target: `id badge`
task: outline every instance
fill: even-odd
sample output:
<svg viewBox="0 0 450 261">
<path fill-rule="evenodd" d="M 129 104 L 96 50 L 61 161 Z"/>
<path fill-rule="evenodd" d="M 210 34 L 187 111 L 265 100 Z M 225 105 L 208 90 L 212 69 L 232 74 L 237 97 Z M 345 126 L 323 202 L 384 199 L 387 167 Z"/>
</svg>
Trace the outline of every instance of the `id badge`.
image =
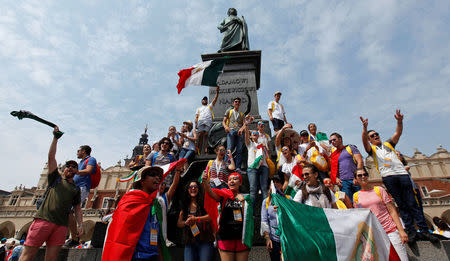
<svg viewBox="0 0 450 261">
<path fill-rule="evenodd" d="M 242 215 L 240 210 L 233 210 L 234 220 L 237 221 L 242 221 Z"/>
<path fill-rule="evenodd" d="M 215 178 L 212 180 L 215 185 L 215 186 L 219 186 L 223 183 L 219 180 L 221 179 Z"/>
<path fill-rule="evenodd" d="M 195 224 L 194 224 L 190 226 L 191 231 L 194 237 L 198 235 L 200 232 L 198 226 Z"/>
<path fill-rule="evenodd" d="M 158 231 L 157 229 L 151 229 L 150 241 L 150 245 L 155 246 L 157 245 L 157 241 Z"/>
</svg>

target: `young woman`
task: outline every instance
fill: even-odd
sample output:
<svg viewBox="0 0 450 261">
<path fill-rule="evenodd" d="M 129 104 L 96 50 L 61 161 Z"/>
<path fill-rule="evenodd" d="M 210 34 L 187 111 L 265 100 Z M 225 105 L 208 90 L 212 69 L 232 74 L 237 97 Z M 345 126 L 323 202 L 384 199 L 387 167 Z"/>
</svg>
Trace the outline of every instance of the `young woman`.
<svg viewBox="0 0 450 261">
<path fill-rule="evenodd" d="M 141 167 L 145 165 L 145 163 L 146 159 L 151 152 L 151 147 L 149 144 L 145 144 L 143 147 L 143 155 L 140 155 L 136 156 L 136 158 L 129 163 L 128 167 L 132 168 L 135 167 Z"/>
<path fill-rule="evenodd" d="M 192 181 L 187 184 L 183 199 L 182 209 L 179 215 L 177 226 L 184 229 L 185 233 L 185 239 L 184 260 L 189 261 L 193 261 L 197 260 L 204 261 L 208 261 L 212 259 L 214 237 L 209 215 L 206 212 L 203 206 L 203 202 L 200 198 L 201 193 L 199 193 L 200 185 L 198 181 Z"/>
<path fill-rule="evenodd" d="M 323 208 L 337 208 L 336 202 L 337 200 L 334 194 L 320 181 L 319 176 L 318 170 L 316 166 L 312 164 L 306 164 L 303 168 L 302 176 L 307 184 L 303 188 L 297 192 L 294 198 L 294 201 L 305 204 L 311 206 Z"/>
<path fill-rule="evenodd" d="M 177 134 L 181 137 L 180 139 L 180 143 L 183 144 L 181 150 L 179 154 L 180 159 L 184 158 L 189 160 L 190 161 L 194 158 L 195 154 L 195 143 L 197 140 L 197 135 L 195 130 L 193 130 L 193 123 L 190 121 L 185 121 L 187 122 L 183 122 L 182 132 L 181 132 Z"/>
<path fill-rule="evenodd" d="M 376 187 L 369 184 L 368 179 L 369 174 L 365 168 L 361 169 L 357 169 L 354 174 L 357 181 L 361 186 L 361 190 L 355 193 L 354 196 L 353 203 L 355 208 L 369 208 L 375 215 L 378 219 L 383 227 L 395 249 L 401 260 L 408 260 L 405 244 L 408 240 L 408 236 L 404 230 L 400 220 L 398 212 L 384 188 L 378 186 Z"/>
<path fill-rule="evenodd" d="M 297 164 L 297 161 L 295 157 L 295 151 L 291 150 L 290 146 L 284 146 L 281 148 L 281 152 L 285 161 L 281 167 L 281 172 L 283 173 L 284 177 L 284 181 L 282 189 L 283 189 L 283 192 L 287 189 L 292 172 L 293 167 Z"/>
<path fill-rule="evenodd" d="M 247 261 L 250 249 L 247 242 L 243 243 L 243 228 L 246 221 L 245 209 L 252 212 L 252 207 L 251 200 L 246 199 L 243 195 L 239 193 L 239 188 L 242 183 L 242 179 L 239 173 L 230 173 L 228 180 L 228 185 L 229 189 L 211 189 L 207 175 L 203 175 L 203 185 L 207 195 L 217 202 L 221 202 L 221 208 L 222 208 L 219 220 L 218 232 L 216 237 L 217 241 L 217 245 L 220 255 L 222 261 Z M 248 215 L 251 219 L 254 215 Z"/>
<path fill-rule="evenodd" d="M 209 162 L 205 170 L 206 174 L 209 178 L 210 186 L 213 188 L 228 188 L 227 184 L 229 175 L 235 168 L 235 163 L 232 156 L 231 151 L 228 151 L 228 157 L 229 161 L 224 158 L 227 152 L 223 145 L 219 145 L 215 147 L 216 159 Z"/>
</svg>

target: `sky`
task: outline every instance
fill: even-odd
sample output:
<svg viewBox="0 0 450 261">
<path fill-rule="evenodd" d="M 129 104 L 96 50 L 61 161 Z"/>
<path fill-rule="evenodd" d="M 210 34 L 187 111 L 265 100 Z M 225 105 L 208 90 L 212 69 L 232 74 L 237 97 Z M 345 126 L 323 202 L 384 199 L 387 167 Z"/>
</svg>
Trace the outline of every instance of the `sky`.
<svg viewBox="0 0 450 261">
<path fill-rule="evenodd" d="M 379 0 L 357 1 L 253 1 L 90 1 L 2 1 L 0 16 L 0 148 L 2 171 L 0 189 L 11 191 L 16 185 L 36 186 L 45 163 L 53 129 L 29 119 L 19 120 L 8 114 L 14 110 L 27 110 L 59 125 L 64 134 L 58 143 L 57 162 L 76 158 L 76 151 L 80 145 L 89 144 L 103 168 L 112 166 L 131 154 L 147 123 L 150 141 L 155 141 L 166 135 L 169 124 L 180 127 L 184 120 L 192 120 L 202 97 L 208 94 L 208 87 L 190 86 L 177 95 L 178 71 L 201 61 L 200 54 L 217 52 L 222 38 L 216 26 L 225 18 L 229 7 L 236 7 L 239 16 L 243 15 L 248 25 L 250 49 L 262 51 L 261 80 L 258 96 L 260 113 L 267 120 L 266 108 L 276 90 L 280 90 L 288 121 L 298 130 L 306 129 L 308 122 L 315 122 L 319 130 L 327 133 L 340 132 L 346 142 L 362 148 L 360 115 L 369 118 L 369 129 L 376 129 L 385 140 L 393 134 L 396 124 L 393 115 L 397 107 L 405 114 L 404 131 L 397 148 L 408 156 L 412 156 L 416 147 L 426 155 L 434 154 L 439 144 L 449 150 L 450 107 L 450 1 L 395 1 Z"/>
</svg>

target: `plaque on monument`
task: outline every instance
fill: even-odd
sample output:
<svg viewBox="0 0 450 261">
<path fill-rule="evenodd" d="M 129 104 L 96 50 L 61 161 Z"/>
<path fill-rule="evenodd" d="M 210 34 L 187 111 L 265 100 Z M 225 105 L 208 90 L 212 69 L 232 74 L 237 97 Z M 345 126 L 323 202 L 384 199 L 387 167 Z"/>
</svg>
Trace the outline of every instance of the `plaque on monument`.
<svg viewBox="0 0 450 261">
<path fill-rule="evenodd" d="M 249 114 L 253 116 L 257 119 L 261 118 L 258 107 L 257 91 L 259 88 L 260 73 L 261 51 L 236 51 L 231 52 L 208 54 L 202 54 L 202 60 L 205 61 L 224 57 L 228 58 L 226 63 L 223 69 L 223 73 L 218 78 L 217 83 L 220 87 L 218 100 L 213 109 L 215 117 L 214 122 L 222 121 L 226 110 L 231 107 L 234 98 L 238 97 L 242 98 L 240 110 L 244 112 L 250 107 Z M 212 100 L 215 95 L 216 91 L 215 87 L 210 87 L 209 92 L 209 99 Z"/>
</svg>

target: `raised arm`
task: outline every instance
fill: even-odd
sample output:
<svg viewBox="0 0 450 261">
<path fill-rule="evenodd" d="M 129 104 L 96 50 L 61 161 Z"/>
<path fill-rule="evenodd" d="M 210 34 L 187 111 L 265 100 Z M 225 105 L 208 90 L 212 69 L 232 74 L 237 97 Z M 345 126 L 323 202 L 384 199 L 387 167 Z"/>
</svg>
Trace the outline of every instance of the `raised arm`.
<svg viewBox="0 0 450 261">
<path fill-rule="evenodd" d="M 403 125 L 403 114 L 401 114 L 400 110 L 396 110 L 396 112 L 394 115 L 394 116 L 397 121 L 396 131 L 395 132 L 391 138 L 391 141 L 395 144 L 397 144 L 401 135 L 402 135 Z"/>
<path fill-rule="evenodd" d="M 183 172 L 183 168 L 180 166 L 175 169 L 175 173 L 173 181 L 166 194 L 168 202 L 171 202 L 172 197 L 173 199 L 173 195 L 174 195 L 179 182 L 181 173 Z"/>
<path fill-rule="evenodd" d="M 247 124 L 244 124 L 245 140 L 245 144 L 248 146 L 250 143 L 250 135 L 248 129 Z"/>
<path fill-rule="evenodd" d="M 231 152 L 231 150 L 228 150 L 227 152 L 229 160 L 230 158 L 230 163 L 228 167 L 228 170 L 232 171 L 236 169 L 235 160 L 234 162 L 233 156 Z"/>
<path fill-rule="evenodd" d="M 51 173 L 57 169 L 57 164 L 55 154 L 56 156 L 57 145 L 58 139 L 56 135 L 56 134 L 59 130 L 58 126 L 55 126 L 53 132 L 53 139 L 49 150 L 48 157 L 48 173 Z"/>
<path fill-rule="evenodd" d="M 215 105 L 218 99 L 220 87 L 218 85 L 216 88 L 216 93 L 214 98 L 212 102 L 212 106 L 216 106 Z"/>
<path fill-rule="evenodd" d="M 212 191 L 212 190 L 209 183 L 209 178 L 204 171 L 202 178 L 202 184 L 205 191 L 208 195 L 216 201 L 219 201 L 220 197 Z"/>
<path fill-rule="evenodd" d="M 366 152 L 370 155 L 372 150 L 371 146 L 369 142 L 368 132 L 367 131 L 368 121 L 367 117 L 365 120 L 361 115 L 360 119 L 362 123 L 363 127 L 362 134 L 362 142 Z"/>
</svg>

